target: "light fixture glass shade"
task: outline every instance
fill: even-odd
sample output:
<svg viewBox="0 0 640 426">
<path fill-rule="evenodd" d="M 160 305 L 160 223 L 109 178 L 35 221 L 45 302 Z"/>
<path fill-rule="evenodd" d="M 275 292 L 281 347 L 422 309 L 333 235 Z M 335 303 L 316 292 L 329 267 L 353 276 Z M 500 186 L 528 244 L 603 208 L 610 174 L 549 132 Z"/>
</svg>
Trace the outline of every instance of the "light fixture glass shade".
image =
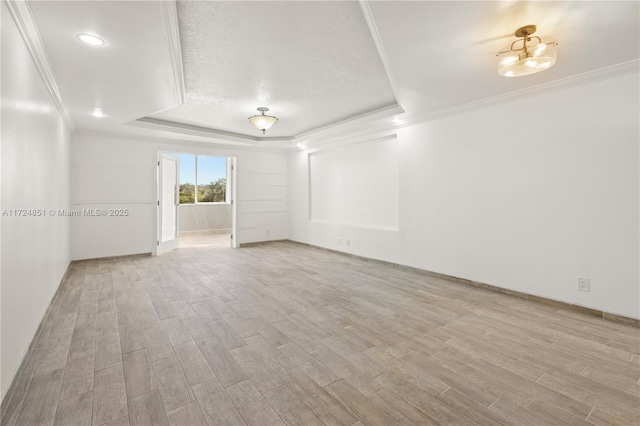
<svg viewBox="0 0 640 426">
<path fill-rule="evenodd" d="M 95 35 L 89 34 L 78 34 L 77 37 L 78 39 L 87 44 L 94 46 L 100 46 L 105 44 L 104 40 L 103 40 L 99 37 Z"/>
<path fill-rule="evenodd" d="M 517 77 L 532 74 L 546 70 L 555 64 L 556 60 L 556 42 L 554 38 L 532 36 L 517 41 L 502 49 L 498 54 L 498 71 L 501 76 L 510 77 Z"/>
<path fill-rule="evenodd" d="M 262 131 L 265 135 L 266 130 L 270 129 L 278 120 L 277 118 L 273 116 L 265 115 L 265 111 L 268 111 L 268 108 L 261 107 L 257 109 L 262 113 L 260 114 L 249 117 L 249 121 L 258 129 Z"/>
<path fill-rule="evenodd" d="M 272 116 L 262 115 L 257 115 L 249 118 L 250 122 L 256 126 L 260 130 L 268 130 L 277 122 L 277 118 Z"/>
<path fill-rule="evenodd" d="M 98 108 L 94 108 L 93 112 L 91 114 L 92 116 L 97 118 L 101 118 L 105 117 L 105 115 L 102 110 L 103 109 Z"/>
</svg>

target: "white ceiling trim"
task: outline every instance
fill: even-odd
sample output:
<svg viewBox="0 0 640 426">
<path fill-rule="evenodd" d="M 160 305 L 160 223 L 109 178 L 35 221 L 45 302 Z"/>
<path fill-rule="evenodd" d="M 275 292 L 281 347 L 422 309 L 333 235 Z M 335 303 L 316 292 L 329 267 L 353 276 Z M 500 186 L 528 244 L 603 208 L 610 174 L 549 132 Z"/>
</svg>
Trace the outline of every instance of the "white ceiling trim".
<svg viewBox="0 0 640 426">
<path fill-rule="evenodd" d="M 404 111 L 401 100 L 400 100 L 398 87 L 395 79 L 383 44 L 372 12 L 369 6 L 368 0 L 360 0 L 360 4 L 366 21 L 373 40 L 376 46 L 379 56 L 384 68 L 393 93 L 394 97 L 399 105 Z"/>
<path fill-rule="evenodd" d="M 75 125 L 61 97 L 56 80 L 36 23 L 29 5 L 26 1 L 4 0 L 13 19 L 41 76 L 50 94 L 55 105 L 67 126 L 69 131 L 75 130 Z"/>
<path fill-rule="evenodd" d="M 164 120 L 148 117 L 144 117 L 126 124 L 133 126 L 147 128 L 181 134 L 195 136 L 212 138 L 216 141 L 232 142 L 247 145 L 256 145 L 260 142 L 284 142 L 288 145 L 292 144 L 292 138 L 280 138 L 258 137 L 253 137 L 237 133 L 224 131 L 200 126 Z"/>
<path fill-rule="evenodd" d="M 591 71 L 500 95 L 479 100 L 454 107 L 418 115 L 404 116 L 402 122 L 397 124 L 379 123 L 373 126 L 364 127 L 360 126 L 345 130 L 341 135 L 303 141 L 294 141 L 303 143 L 302 149 L 326 149 L 341 145 L 395 133 L 399 129 L 431 121 L 449 116 L 468 112 L 501 104 L 529 98 L 574 87 L 588 84 L 628 74 L 640 72 L 640 60 L 633 60 L 627 62 Z"/>
<path fill-rule="evenodd" d="M 380 119 L 403 112 L 401 107 L 396 104 L 306 133 L 289 138 L 255 137 L 203 127 L 145 117 L 129 123 L 129 125 L 187 135 L 210 138 L 212 142 L 234 143 L 247 146 L 258 145 L 274 149 L 290 149 L 297 146 L 303 149 L 327 148 L 354 141 L 394 134 L 399 129 L 454 115 L 505 103 L 511 102 L 565 89 L 595 82 L 627 74 L 640 72 L 640 60 L 635 60 L 603 68 L 496 96 L 487 98 L 450 108 L 423 114 L 404 116 L 402 123 L 392 123 Z M 273 146 L 269 147 L 264 143 L 274 142 Z"/>
<path fill-rule="evenodd" d="M 634 60 L 598 69 L 561 79 L 556 80 L 491 97 L 486 98 L 433 112 L 411 116 L 407 120 L 401 127 L 417 124 L 424 122 L 451 115 L 458 114 L 499 104 L 520 100 L 591 83 L 631 73 L 636 73 L 640 71 L 640 59 Z"/>
<path fill-rule="evenodd" d="M 308 148 L 304 151 L 308 154 L 311 154 L 319 152 L 324 151 L 340 148 L 365 142 L 372 142 L 391 141 L 389 140 L 397 141 L 397 133 L 394 131 L 390 132 L 380 133 L 376 135 L 365 135 L 365 137 L 353 138 L 349 139 L 349 140 L 333 142 Z"/>
<path fill-rule="evenodd" d="M 270 147 L 265 145 L 237 144 L 233 144 L 210 140 L 201 140 L 185 134 L 183 138 L 173 138 L 162 135 L 156 132 L 143 134 L 130 132 L 133 129 L 127 129 L 123 126 L 117 131 L 82 128 L 80 128 L 73 132 L 72 138 L 92 137 L 119 140 L 126 138 L 140 142 L 146 142 L 163 145 L 162 150 L 183 153 L 196 154 L 201 151 L 202 147 L 222 149 L 227 150 L 228 156 L 232 156 L 235 152 L 253 153 L 257 152 L 268 153 L 274 151 L 274 147 Z M 177 147 L 181 148 L 176 151 Z"/>
<path fill-rule="evenodd" d="M 403 112 L 402 108 L 396 104 L 309 132 L 288 138 L 255 137 L 203 127 L 145 117 L 127 124 L 131 125 L 188 135 L 212 138 L 215 141 L 225 141 L 249 145 L 256 145 L 263 142 L 278 142 L 276 149 L 299 147 L 306 149 L 317 148 L 324 145 L 331 145 L 357 139 L 367 138 L 373 135 L 392 134 L 399 129 L 445 117 L 488 107 L 504 103 L 511 102 L 619 76 L 640 71 L 640 60 L 635 60 L 603 68 L 496 96 L 487 98 L 450 108 L 428 113 L 403 117 L 403 122 L 395 124 L 376 120 Z"/>
<path fill-rule="evenodd" d="M 185 101 L 185 83 L 179 29 L 176 0 L 162 1 L 169 42 L 169 51 L 173 68 L 174 80 L 178 105 L 183 105 Z"/>
<path fill-rule="evenodd" d="M 143 117 L 128 123 L 128 125 L 189 135 L 209 137 L 218 140 L 255 145 L 264 142 L 270 143 L 279 142 L 278 148 L 293 146 L 298 142 L 303 142 L 330 137 L 351 128 L 365 126 L 378 119 L 402 113 L 405 111 L 395 102 L 394 104 L 352 117 L 291 137 L 265 137 L 253 136 L 206 127 L 148 117 Z"/>
<path fill-rule="evenodd" d="M 399 114 L 404 113 L 404 109 L 396 103 L 374 110 L 363 113 L 334 122 L 318 128 L 307 131 L 297 135 L 293 139 L 297 142 L 321 138 L 341 132 L 345 129 L 358 125 L 367 124 L 374 120 Z"/>
</svg>

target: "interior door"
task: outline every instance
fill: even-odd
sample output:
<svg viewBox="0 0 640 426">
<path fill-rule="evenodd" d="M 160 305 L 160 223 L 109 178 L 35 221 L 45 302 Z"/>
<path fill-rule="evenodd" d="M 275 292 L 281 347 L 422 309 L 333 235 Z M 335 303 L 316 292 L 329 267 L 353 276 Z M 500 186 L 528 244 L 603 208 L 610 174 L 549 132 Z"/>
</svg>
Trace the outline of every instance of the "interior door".
<svg viewBox="0 0 640 426">
<path fill-rule="evenodd" d="M 237 212 L 236 197 L 236 157 L 228 157 L 228 166 L 230 170 L 229 175 L 229 181 L 227 186 L 230 191 L 230 195 L 229 199 L 231 204 L 232 210 L 232 217 L 231 236 L 230 245 L 232 248 L 236 248 L 239 246 L 237 242 L 237 229 L 236 216 Z"/>
<path fill-rule="evenodd" d="M 158 181 L 159 185 L 158 196 L 158 230 L 157 253 L 159 255 L 178 248 L 179 241 L 178 230 L 179 183 L 179 158 L 162 153 L 159 154 L 159 177 Z"/>
</svg>

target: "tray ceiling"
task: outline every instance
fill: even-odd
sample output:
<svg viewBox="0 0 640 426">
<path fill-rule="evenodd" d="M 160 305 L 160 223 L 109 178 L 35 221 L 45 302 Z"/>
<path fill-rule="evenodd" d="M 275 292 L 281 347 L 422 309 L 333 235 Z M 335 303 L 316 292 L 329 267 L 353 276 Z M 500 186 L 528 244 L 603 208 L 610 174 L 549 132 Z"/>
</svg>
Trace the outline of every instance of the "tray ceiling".
<svg viewBox="0 0 640 426">
<path fill-rule="evenodd" d="M 39 34 L 34 34 L 33 38 L 41 38 L 63 101 L 78 128 L 108 130 L 139 117 L 176 105 L 176 91 L 173 67 L 169 48 L 171 39 L 166 23 L 170 9 L 162 1 L 31 1 L 27 3 L 36 22 Z M 84 33 L 97 34 L 105 40 L 104 46 L 89 46 L 79 41 L 77 35 Z M 95 107 L 104 111 L 105 117 L 98 119 L 90 116 Z"/>
<path fill-rule="evenodd" d="M 370 1 L 368 5 L 375 20 L 377 30 L 398 87 L 398 97 L 404 108 L 412 114 L 430 113 L 528 88 L 614 65 L 638 59 L 640 51 L 640 1 L 374 1 Z M 547 71 L 523 77 L 507 78 L 498 75 L 496 53 L 515 39 L 514 30 L 528 24 L 538 25 L 536 34 L 557 38 L 557 63 Z"/>
<path fill-rule="evenodd" d="M 628 1 L 294 1 L 53 1 L 22 2 L 37 24 L 29 35 L 31 42 L 44 47 L 40 60 L 49 62 L 62 102 L 78 128 L 191 140 L 277 147 L 346 137 L 383 128 L 387 131 L 454 111 L 502 101 L 638 70 L 640 51 L 640 2 Z M 498 76 L 495 53 L 514 39 L 513 30 L 528 23 L 538 25 L 538 34 L 555 37 L 559 43 L 557 64 L 546 72 L 512 79 Z M 246 120 L 262 105 L 281 120 L 264 136 Z M 101 47 L 89 47 L 78 42 L 78 33 L 97 33 L 107 42 Z M 90 116 L 97 106 L 105 111 L 104 119 Z"/>
<path fill-rule="evenodd" d="M 185 103 L 181 106 L 151 116 L 152 118 L 194 125 L 253 136 L 263 136 L 246 119 L 256 113 L 256 107 L 266 106 L 280 121 L 266 133 L 270 137 L 289 137 L 350 118 L 398 104 L 359 3 L 354 2 L 209 2 L 181 1 L 177 3 L 186 90 Z"/>
</svg>

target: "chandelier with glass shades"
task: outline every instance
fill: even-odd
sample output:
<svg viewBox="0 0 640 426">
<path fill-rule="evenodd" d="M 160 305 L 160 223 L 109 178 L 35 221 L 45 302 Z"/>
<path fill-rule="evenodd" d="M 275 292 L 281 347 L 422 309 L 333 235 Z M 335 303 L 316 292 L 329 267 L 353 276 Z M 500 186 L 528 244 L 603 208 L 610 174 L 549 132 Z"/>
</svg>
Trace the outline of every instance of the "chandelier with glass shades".
<svg viewBox="0 0 640 426">
<path fill-rule="evenodd" d="M 256 109 L 260 112 L 260 114 L 249 117 L 249 121 L 258 129 L 262 131 L 264 135 L 266 131 L 269 129 L 279 120 L 274 116 L 265 115 L 265 112 L 269 111 L 269 108 L 264 107 L 260 107 Z"/>
<path fill-rule="evenodd" d="M 509 45 L 503 48 L 497 55 L 499 62 L 498 67 L 498 71 L 501 76 L 510 77 L 516 77 L 528 75 L 543 71 L 554 65 L 556 61 L 556 48 L 557 44 L 554 38 L 546 37 L 532 36 L 536 31 L 536 25 L 528 25 L 515 30 L 515 36 L 520 38 L 514 41 Z"/>
</svg>

